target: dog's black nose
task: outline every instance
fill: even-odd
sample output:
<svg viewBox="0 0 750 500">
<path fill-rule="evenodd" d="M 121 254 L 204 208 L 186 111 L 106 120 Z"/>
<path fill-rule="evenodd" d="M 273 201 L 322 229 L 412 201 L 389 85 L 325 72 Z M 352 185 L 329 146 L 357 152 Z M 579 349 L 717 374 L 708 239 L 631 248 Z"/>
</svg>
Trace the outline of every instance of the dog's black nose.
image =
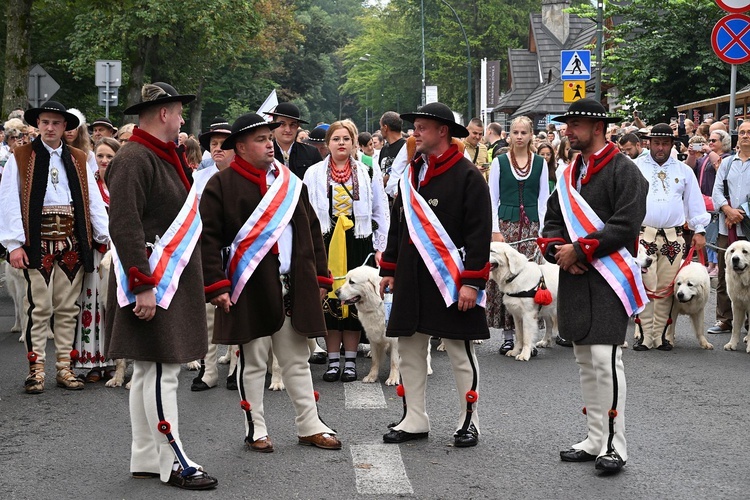
<svg viewBox="0 0 750 500">
<path fill-rule="evenodd" d="M 740 260 L 738 256 L 734 256 L 733 255 L 732 260 L 733 265 L 737 265 L 738 264 Z"/>
<path fill-rule="evenodd" d="M 684 293 L 682 292 L 678 292 L 677 295 L 678 299 L 682 300 L 684 297 Z"/>
</svg>

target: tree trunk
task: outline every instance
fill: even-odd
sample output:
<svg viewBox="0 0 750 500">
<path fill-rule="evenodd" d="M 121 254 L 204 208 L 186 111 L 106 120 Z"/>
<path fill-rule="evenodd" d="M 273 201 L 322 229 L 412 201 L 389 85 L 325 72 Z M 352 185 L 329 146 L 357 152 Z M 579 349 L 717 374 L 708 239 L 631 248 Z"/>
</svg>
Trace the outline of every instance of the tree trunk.
<svg viewBox="0 0 750 500">
<path fill-rule="evenodd" d="M 141 89 L 144 83 L 145 69 L 145 65 L 154 45 L 154 38 L 141 38 L 136 44 L 135 50 L 132 51 L 129 58 L 131 68 L 129 76 L 127 91 L 126 108 L 141 101 Z M 138 119 L 137 115 L 126 115 L 124 118 L 124 123 L 132 122 L 136 124 Z"/>
<path fill-rule="evenodd" d="M 201 80 L 196 92 L 196 98 L 193 102 L 189 104 L 190 108 L 190 119 L 189 134 L 198 137 L 201 131 L 202 115 L 202 90 L 205 82 Z"/>
<path fill-rule="evenodd" d="M 12 110 L 19 108 L 26 109 L 28 105 L 28 76 L 31 58 L 30 47 L 31 9 L 33 0 L 8 0 L 7 7 L 7 29 L 5 63 L 5 78 L 2 107 L 2 116 L 6 118 Z"/>
</svg>

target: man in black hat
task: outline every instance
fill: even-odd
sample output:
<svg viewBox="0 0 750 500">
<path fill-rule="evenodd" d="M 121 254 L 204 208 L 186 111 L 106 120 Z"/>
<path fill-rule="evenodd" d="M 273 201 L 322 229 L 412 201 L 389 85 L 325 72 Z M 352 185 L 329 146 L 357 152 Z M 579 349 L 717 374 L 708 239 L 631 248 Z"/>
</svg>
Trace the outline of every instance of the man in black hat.
<svg viewBox="0 0 750 500">
<path fill-rule="evenodd" d="M 308 137 L 302 141 L 306 144 L 315 147 L 323 158 L 329 154 L 328 148 L 325 142 L 325 136 L 328 129 L 328 124 L 324 124 L 316 127 L 311 131 Z"/>
<path fill-rule="evenodd" d="M 281 376 L 295 409 L 298 444 L 333 450 L 341 449 L 341 442 L 318 415 L 308 359 L 309 352 L 306 338 L 325 336 L 326 330 L 321 300 L 331 289 L 333 281 L 328 272 L 325 248 L 319 223 L 301 180 L 274 157 L 273 129 L 281 127 L 277 122 L 269 123 L 256 113 L 248 113 L 238 118 L 221 147 L 227 150 L 234 149 L 235 157 L 228 168 L 216 174 L 209 180 L 201 199 L 200 210 L 203 221 L 202 250 L 206 300 L 216 307 L 213 340 L 217 344 L 240 345 L 237 380 L 245 426 L 245 444 L 250 450 L 265 453 L 274 451 L 264 416 L 263 394 L 270 347 L 281 366 Z M 230 251 L 224 260 L 222 250 L 228 247 Z"/>
<path fill-rule="evenodd" d="M 111 283 L 117 283 L 109 289 L 106 326 L 109 333 L 107 359 L 135 359 L 129 399 L 132 433 L 130 470 L 133 476 L 141 478 L 158 477 L 164 482 L 183 489 L 198 490 L 214 488 L 219 482 L 186 456 L 179 436 L 177 398 L 178 379 L 180 364 L 203 358 L 207 350 L 207 336 L 200 249 L 196 244 L 200 233 L 200 219 L 185 155 L 178 154 L 175 141 L 183 122 L 183 105 L 195 100 L 195 95 L 181 95 L 170 84 L 159 82 L 142 87 L 141 101 L 125 110 L 125 115 L 139 114 L 139 123 L 130 139 L 120 150 L 106 172 L 106 182 L 110 190 L 110 230 L 114 247 Z"/>
<path fill-rule="evenodd" d="M 300 125 L 310 123 L 301 119 L 299 108 L 291 102 L 285 102 L 277 105 L 273 112 L 265 113 L 273 118 L 273 123 L 279 124 L 274 131 L 274 157 L 291 169 L 301 180 L 306 170 L 312 165 L 322 160 L 322 156 L 316 148 L 296 141 L 297 131 Z"/>
<path fill-rule="evenodd" d="M 387 444 L 427 438 L 430 427 L 425 398 L 427 371 L 426 353 L 431 336 L 441 337 L 449 355 L 456 382 L 460 411 L 454 442 L 458 448 L 478 445 L 479 429 L 476 407 L 479 371 L 472 340 L 490 338 L 484 311 L 484 289 L 489 273 L 489 248 L 491 236 L 490 200 L 488 186 L 481 174 L 452 141 L 452 137 L 462 138 L 468 135 L 466 128 L 454 122 L 452 111 L 443 103 L 429 103 L 413 113 L 402 114 L 400 118 L 413 122 L 417 156 L 406 168 L 399 185 L 399 191 L 393 206 L 390 226 L 387 248 L 381 260 L 381 296 L 388 287 L 394 292 L 393 303 L 386 336 L 399 338 L 400 368 L 403 384 L 399 389 L 407 409 L 402 420 L 382 437 Z M 440 242 L 424 238 L 424 234 L 438 234 Z M 448 276 L 438 270 L 447 268 Z M 433 259 L 440 253 L 444 258 Z"/>
<path fill-rule="evenodd" d="M 8 249 L 10 266 L 23 270 L 28 290 L 24 297 L 24 310 L 27 314 L 24 334 L 30 371 L 25 382 L 26 393 L 34 394 L 43 393 L 45 350 L 50 321 L 54 315 L 57 380 L 57 386 L 74 390 L 83 389 L 83 382 L 76 378 L 70 368 L 70 362 L 79 356 L 73 347 L 79 307 L 75 304 L 81 292 L 83 273 L 94 271 L 92 244 L 107 244 L 109 240 L 107 212 L 95 179 L 90 173 L 86 152 L 68 146 L 62 138 L 65 131 L 77 128 L 80 120 L 57 101 L 48 101 L 41 107 L 25 111 L 25 121 L 40 128 L 40 138 L 29 144 L 15 148 L 5 167 L 0 185 L 0 203 L 3 208 L 0 223 L 0 243 Z"/>
<path fill-rule="evenodd" d="M 585 98 L 572 103 L 566 114 L 552 119 L 567 124 L 566 134 L 573 148 L 582 151 L 575 162 L 564 169 L 554 196 L 549 197 L 542 238 L 538 242 L 545 259 L 560 266 L 558 301 L 559 336 L 572 341 L 578 366 L 588 428 L 588 437 L 560 454 L 561 460 L 571 462 L 595 461 L 596 469 L 609 473 L 620 472 L 628 457 L 625 437 L 624 411 L 626 396 L 626 386 L 621 346 L 625 340 L 629 316 L 639 311 L 647 300 L 642 284 L 640 270 L 634 259 L 637 238 L 646 208 L 647 183 L 634 163 L 605 138 L 607 123 L 616 122 L 596 99 Z"/>
<path fill-rule="evenodd" d="M 205 135 L 215 130 L 222 130 L 226 131 L 230 129 L 230 124 L 225 118 L 218 116 L 214 118 L 209 126 L 209 131 L 200 135 L 199 138 L 199 142 L 203 150 L 202 158 L 201 162 L 196 170 L 199 171 L 214 165 L 210 148 L 210 144 L 208 144 L 207 140 L 201 141 L 201 137 L 210 137 Z"/>
<path fill-rule="evenodd" d="M 649 183 L 646 214 L 642 226 L 640 242 L 654 261 L 642 278 L 646 288 L 655 292 L 638 319 L 633 350 L 644 351 L 653 348 L 666 351 L 671 350 L 673 345 L 666 337 L 669 319 L 673 321 L 672 314 L 674 296 L 670 293 L 664 294 L 660 292 L 673 281 L 681 265 L 685 243 L 683 236 L 683 227 L 686 222 L 690 230 L 695 231 L 691 242 L 698 252 L 705 247 L 705 228 L 710 222 L 698 181 L 691 168 L 670 155 L 677 138 L 669 124 L 660 123 L 652 127 L 649 137 L 650 143 L 649 154 L 638 158 L 636 162 L 643 176 Z M 712 347 L 703 339 L 702 348 Z"/>
<path fill-rule="evenodd" d="M 108 118 L 104 117 L 96 120 L 91 124 L 92 128 L 92 139 L 95 145 L 102 137 L 114 137 L 117 132 L 117 129 Z"/>
</svg>

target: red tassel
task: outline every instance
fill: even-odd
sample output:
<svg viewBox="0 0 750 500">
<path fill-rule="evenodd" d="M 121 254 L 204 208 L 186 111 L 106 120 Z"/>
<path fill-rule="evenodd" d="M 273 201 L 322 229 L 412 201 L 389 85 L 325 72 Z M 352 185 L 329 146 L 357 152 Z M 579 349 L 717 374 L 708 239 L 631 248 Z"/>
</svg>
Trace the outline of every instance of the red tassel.
<svg viewBox="0 0 750 500">
<path fill-rule="evenodd" d="M 320 395 L 318 391 L 316 390 L 314 390 L 314 398 L 317 404 L 318 400 L 319 402 L 320 396 Z"/>
<path fill-rule="evenodd" d="M 587 415 L 587 408 L 584 406 L 582 409 L 582 413 L 585 415 Z"/>
<path fill-rule="evenodd" d="M 396 392 L 398 396 L 403 398 L 405 394 L 405 390 L 403 384 L 399 384 L 396 388 Z"/>
<path fill-rule="evenodd" d="M 475 403 L 478 399 L 478 393 L 475 391 L 471 390 L 466 392 L 466 398 L 467 402 L 471 403 Z"/>
<path fill-rule="evenodd" d="M 550 305 L 553 300 L 551 292 L 543 286 L 536 290 L 534 298 L 534 302 L 539 305 L 544 306 Z"/>
<path fill-rule="evenodd" d="M 75 349 L 73 349 L 72 351 L 71 349 L 70 356 L 71 360 L 75 362 L 76 361 L 79 359 L 79 351 Z"/>
<path fill-rule="evenodd" d="M 247 411 L 246 412 L 251 410 L 251 405 L 247 400 L 243 400 L 240 402 L 240 406 L 243 411 Z"/>
<path fill-rule="evenodd" d="M 641 321 L 639 317 L 637 315 L 634 320 L 635 324 L 641 325 Z"/>
<path fill-rule="evenodd" d="M 672 322 L 672 318 L 668 318 L 667 322 L 666 323 L 667 325 L 671 325 L 673 321 Z"/>
</svg>

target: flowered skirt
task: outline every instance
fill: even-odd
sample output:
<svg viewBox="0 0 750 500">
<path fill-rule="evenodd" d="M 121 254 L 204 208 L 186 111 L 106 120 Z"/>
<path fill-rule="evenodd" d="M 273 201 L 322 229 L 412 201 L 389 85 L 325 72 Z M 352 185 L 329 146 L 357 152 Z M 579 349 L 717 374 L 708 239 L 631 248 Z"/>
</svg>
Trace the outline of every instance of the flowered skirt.
<svg viewBox="0 0 750 500">
<path fill-rule="evenodd" d="M 84 274 L 83 287 L 78 303 L 80 310 L 76 331 L 74 346 L 79 353 L 79 360 L 71 363 L 72 368 L 83 368 L 87 369 L 115 365 L 111 360 L 106 360 L 103 353 L 106 352 L 104 329 L 105 325 L 104 316 L 104 308 L 107 298 L 100 294 L 100 278 L 98 270 L 103 254 L 94 248 L 93 252 L 94 260 L 94 272 Z"/>
<path fill-rule="evenodd" d="M 539 222 L 524 223 L 505 221 L 499 221 L 500 231 L 506 242 L 510 244 L 521 253 L 530 259 L 537 257 L 537 262 L 540 258 L 537 253 L 538 248 L 535 239 L 538 235 L 539 229 Z M 487 299 L 485 312 L 489 328 L 511 330 L 515 328 L 512 315 L 506 309 L 502 301 L 502 295 L 495 280 L 489 279 L 486 288 Z M 512 243 L 524 240 L 534 238 L 533 240 L 517 244 Z"/>
</svg>

